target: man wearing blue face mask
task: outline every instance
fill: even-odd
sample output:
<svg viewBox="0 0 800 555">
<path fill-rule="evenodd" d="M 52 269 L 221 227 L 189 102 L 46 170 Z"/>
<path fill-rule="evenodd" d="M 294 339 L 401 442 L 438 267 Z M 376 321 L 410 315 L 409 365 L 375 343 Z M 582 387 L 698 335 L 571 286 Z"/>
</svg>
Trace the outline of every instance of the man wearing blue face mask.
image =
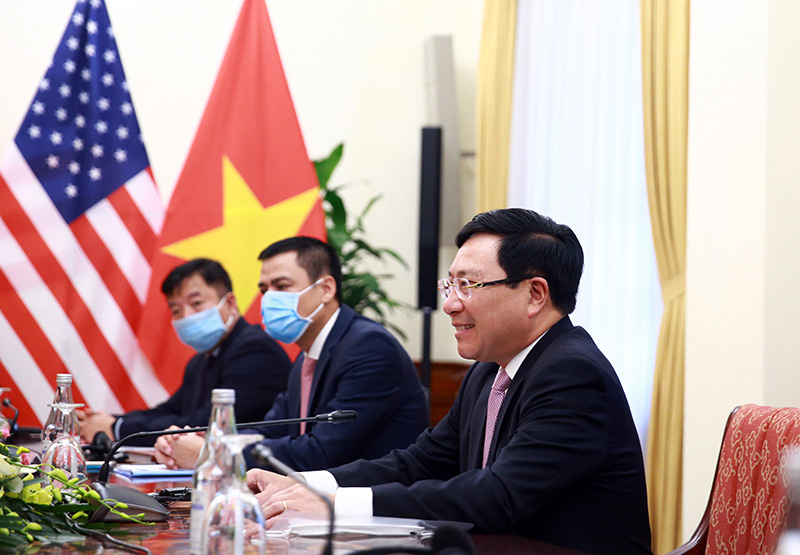
<svg viewBox="0 0 800 555">
<path fill-rule="evenodd" d="M 180 340 L 198 352 L 187 364 L 181 386 L 167 401 L 151 409 L 135 411 L 119 416 L 89 410 L 79 413 L 82 437 L 89 442 L 99 430 L 107 433 L 112 440 L 140 431 L 165 429 L 170 426 L 201 426 L 207 424 L 211 408 L 211 390 L 217 388 L 233 389 L 237 391 L 235 410 L 239 422 L 259 420 L 272 405 L 274 398 L 285 389 L 291 363 L 283 349 L 257 326 L 250 325 L 240 316 L 228 274 L 218 262 L 206 259 L 195 259 L 173 269 L 162 283 L 162 289 L 173 318 L 173 326 Z"/>
<path fill-rule="evenodd" d="M 429 412 L 416 369 L 402 346 L 385 328 L 341 303 L 341 266 L 337 255 L 329 245 L 311 237 L 293 237 L 272 244 L 259 255 L 262 264 L 259 287 L 262 292 L 262 317 L 267 333 L 280 341 L 297 344 L 302 350 L 292 368 L 287 390 L 278 396 L 263 420 L 274 420 L 319 414 L 341 409 L 358 411 L 358 420 L 338 425 L 321 424 L 274 426 L 256 430 L 265 436 L 265 442 L 284 463 L 301 470 L 320 469 L 358 459 L 381 456 L 396 448 L 406 447 L 429 425 Z M 182 434 L 171 445 L 160 439 L 156 446 L 158 460 L 172 466 L 191 467 L 201 444 L 200 438 Z M 249 467 L 256 466 L 247 449 L 245 456 Z M 168 453 L 157 451 L 163 446 Z"/>
</svg>

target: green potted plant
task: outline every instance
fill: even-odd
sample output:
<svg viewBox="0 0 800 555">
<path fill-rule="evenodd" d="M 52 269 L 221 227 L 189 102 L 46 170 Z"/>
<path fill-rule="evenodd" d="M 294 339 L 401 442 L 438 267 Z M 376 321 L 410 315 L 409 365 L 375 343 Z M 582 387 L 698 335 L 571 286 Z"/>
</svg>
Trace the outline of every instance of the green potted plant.
<svg viewBox="0 0 800 555">
<path fill-rule="evenodd" d="M 375 320 L 405 339 L 406 335 L 402 330 L 388 320 L 388 313 L 397 308 L 412 308 L 409 304 L 391 299 L 382 284 L 385 280 L 395 277 L 389 273 L 374 274 L 364 270 L 364 262 L 369 259 L 384 261 L 394 259 L 408 270 L 408 264 L 396 251 L 383 247 L 375 247 L 368 242 L 366 230 L 364 226 L 364 218 L 382 195 L 377 195 L 370 198 L 361 213 L 356 215 L 349 215 L 340 193 L 348 184 L 333 186 L 329 184 L 331 175 L 341 159 L 343 152 L 343 144 L 339 144 L 325 159 L 314 161 L 320 185 L 326 219 L 328 242 L 338 254 L 342 262 L 342 286 L 343 302 L 358 312 Z"/>
</svg>

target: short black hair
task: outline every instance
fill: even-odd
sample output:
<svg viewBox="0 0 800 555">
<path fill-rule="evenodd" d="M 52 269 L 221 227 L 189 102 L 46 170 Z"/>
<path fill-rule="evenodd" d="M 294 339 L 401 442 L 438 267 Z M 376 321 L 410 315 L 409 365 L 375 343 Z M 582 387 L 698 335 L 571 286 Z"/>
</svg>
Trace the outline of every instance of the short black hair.
<svg viewBox="0 0 800 555">
<path fill-rule="evenodd" d="M 478 214 L 460 230 L 456 237 L 456 245 L 460 248 L 472 235 L 482 233 L 499 236 L 501 240 L 497 255 L 498 263 L 510 278 L 533 274 L 542 277 L 547 280 L 554 306 L 562 313 L 569 314 L 574 311 L 584 260 L 583 251 L 578 239 L 571 229 L 531 210 L 519 208 L 496 209 Z"/>
<path fill-rule="evenodd" d="M 259 254 L 258 259 L 262 261 L 286 252 L 296 252 L 298 265 L 304 269 L 312 282 L 316 281 L 325 274 L 330 275 L 334 278 L 336 286 L 336 298 L 339 304 L 342 305 L 342 279 L 341 262 L 336 252 L 331 246 L 316 238 L 304 236 L 297 236 L 284 239 L 276 242 L 267 247 Z"/>
<path fill-rule="evenodd" d="M 165 278 L 162 283 L 161 288 L 162 293 L 166 296 L 172 295 L 177 287 L 184 281 L 191 276 L 196 274 L 201 276 L 208 285 L 215 288 L 219 294 L 220 298 L 232 291 L 232 283 L 228 274 L 224 267 L 218 262 L 210 259 L 202 258 L 197 258 L 182 264 L 174 268 Z"/>
</svg>

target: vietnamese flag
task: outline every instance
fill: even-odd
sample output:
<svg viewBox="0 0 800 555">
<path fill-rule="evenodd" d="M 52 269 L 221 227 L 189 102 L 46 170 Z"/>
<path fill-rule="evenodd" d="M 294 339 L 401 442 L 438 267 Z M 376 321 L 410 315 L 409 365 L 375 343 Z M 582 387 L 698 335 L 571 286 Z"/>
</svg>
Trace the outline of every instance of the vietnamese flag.
<svg viewBox="0 0 800 555">
<path fill-rule="evenodd" d="M 160 289 L 161 281 L 174 266 L 192 258 L 205 257 L 218 260 L 229 272 L 240 311 L 253 323 L 260 322 L 260 297 L 257 287 L 261 267 L 257 257 L 261 250 L 276 240 L 297 235 L 308 235 L 325 239 L 324 217 L 314 165 L 308 157 L 283 70 L 264 0 L 244 0 L 240 13 L 207 106 L 168 207 L 153 266 L 152 281 L 139 335 L 142 348 L 149 357 L 160 380 L 168 391 L 175 391 L 180 384 L 185 364 L 194 351 L 178 341 L 171 324 L 171 317 Z"/>
</svg>

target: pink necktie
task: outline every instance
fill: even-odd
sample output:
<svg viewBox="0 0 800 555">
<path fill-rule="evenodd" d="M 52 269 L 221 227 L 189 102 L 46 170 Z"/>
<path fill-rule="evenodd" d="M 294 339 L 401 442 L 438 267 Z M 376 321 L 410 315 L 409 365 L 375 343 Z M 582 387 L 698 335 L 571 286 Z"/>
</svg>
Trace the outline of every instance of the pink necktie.
<svg viewBox="0 0 800 555">
<path fill-rule="evenodd" d="M 301 368 L 301 396 L 300 417 L 305 417 L 307 416 L 310 393 L 311 389 L 316 361 L 308 356 L 305 356 Z M 301 435 L 305 433 L 306 423 L 300 423 L 300 433 Z"/>
<path fill-rule="evenodd" d="M 508 388 L 511 383 L 511 379 L 502 367 L 497 374 L 489 395 L 487 406 L 487 414 L 483 455 L 483 467 L 485 468 L 487 462 L 491 444 L 499 411 Z"/>
</svg>

